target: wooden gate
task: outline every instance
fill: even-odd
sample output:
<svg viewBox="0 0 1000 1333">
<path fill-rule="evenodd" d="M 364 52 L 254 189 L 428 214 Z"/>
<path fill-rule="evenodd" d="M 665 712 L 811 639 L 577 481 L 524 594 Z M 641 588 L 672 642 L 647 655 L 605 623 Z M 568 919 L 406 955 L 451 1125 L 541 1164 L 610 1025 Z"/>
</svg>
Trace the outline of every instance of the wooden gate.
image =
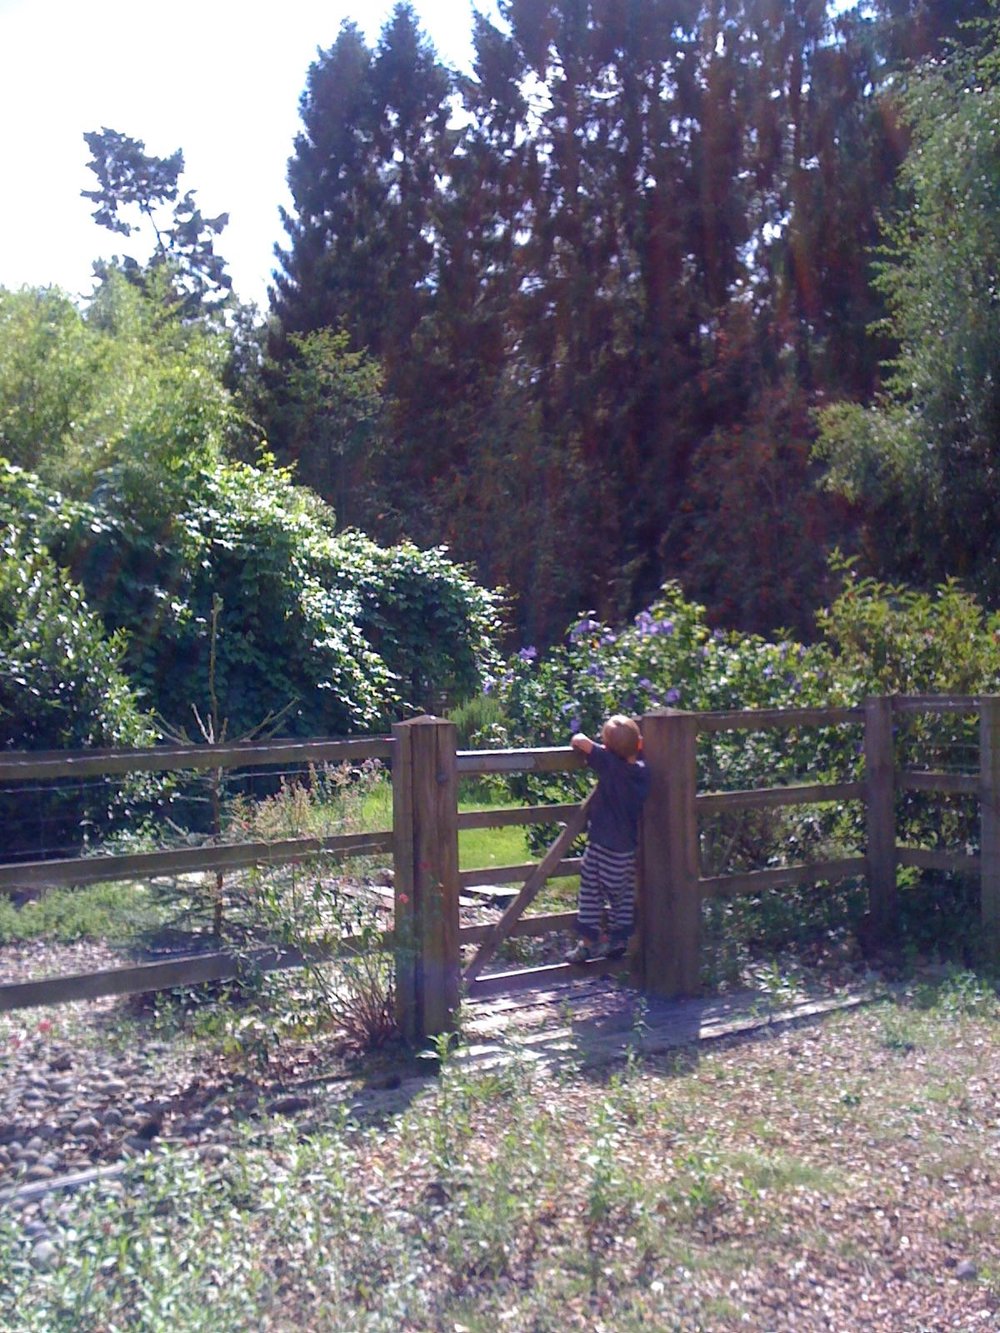
<svg viewBox="0 0 1000 1333">
<path fill-rule="evenodd" d="M 506 939 L 544 885 L 565 858 L 574 841 L 584 831 L 593 797 L 593 791 L 568 817 L 560 833 L 537 865 L 532 869 L 520 891 L 482 941 L 474 957 L 463 973 L 465 983 L 475 982 L 484 967 L 492 958 L 498 946 Z"/>
<path fill-rule="evenodd" d="M 571 771 L 583 767 L 581 756 L 565 747 L 481 752 L 457 752 L 455 725 L 429 716 L 394 726 L 394 843 L 396 928 L 399 941 L 397 980 L 400 1020 L 406 1034 L 414 1038 L 444 1029 L 455 1014 L 463 985 L 470 998 L 537 984 L 571 974 L 569 964 L 517 969 L 483 978 L 481 974 L 505 939 L 573 928 L 576 911 L 529 917 L 525 913 L 549 878 L 578 873 L 580 860 L 567 857 L 573 843 L 586 827 L 590 797 L 581 804 L 528 806 L 498 810 L 459 812 L 456 806 L 458 777 L 496 773 Z M 561 823 L 561 831 L 539 862 L 459 871 L 458 834 L 461 829 Z M 498 921 L 488 925 L 460 925 L 460 898 L 463 888 L 508 885 L 521 881 L 521 887 Z M 463 970 L 460 959 L 462 946 L 476 945 L 474 957 Z"/>
</svg>

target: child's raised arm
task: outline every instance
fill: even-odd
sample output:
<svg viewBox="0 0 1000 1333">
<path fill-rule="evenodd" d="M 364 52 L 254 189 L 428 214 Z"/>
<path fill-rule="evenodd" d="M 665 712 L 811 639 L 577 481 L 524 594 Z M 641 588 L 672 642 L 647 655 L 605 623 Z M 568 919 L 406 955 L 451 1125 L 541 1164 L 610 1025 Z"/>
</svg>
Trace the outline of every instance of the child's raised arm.
<svg viewBox="0 0 1000 1333">
<path fill-rule="evenodd" d="M 575 733 L 571 739 L 571 746 L 585 755 L 589 754 L 594 748 L 594 742 L 586 735 L 582 733 Z"/>
</svg>

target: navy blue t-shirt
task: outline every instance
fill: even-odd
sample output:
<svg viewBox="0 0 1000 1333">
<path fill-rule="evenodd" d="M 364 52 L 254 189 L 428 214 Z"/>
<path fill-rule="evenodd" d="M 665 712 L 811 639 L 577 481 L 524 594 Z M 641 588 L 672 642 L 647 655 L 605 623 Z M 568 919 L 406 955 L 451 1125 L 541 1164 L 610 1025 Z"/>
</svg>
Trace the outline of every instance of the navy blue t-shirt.
<svg viewBox="0 0 1000 1333">
<path fill-rule="evenodd" d="M 612 851 L 629 852 L 637 848 L 639 815 L 650 786 L 650 774 L 641 759 L 631 763 L 599 744 L 595 744 L 585 760 L 598 776 L 598 782 L 589 817 L 589 837 L 591 841 Z"/>
</svg>

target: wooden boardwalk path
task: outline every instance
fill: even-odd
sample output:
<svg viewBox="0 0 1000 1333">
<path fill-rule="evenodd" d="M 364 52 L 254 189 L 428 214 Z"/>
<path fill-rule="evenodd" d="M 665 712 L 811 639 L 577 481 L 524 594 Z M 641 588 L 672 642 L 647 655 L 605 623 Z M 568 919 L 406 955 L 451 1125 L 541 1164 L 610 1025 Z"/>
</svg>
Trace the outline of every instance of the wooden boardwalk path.
<svg viewBox="0 0 1000 1333">
<path fill-rule="evenodd" d="M 647 997 L 604 977 L 593 980 L 574 980 L 468 1005 L 462 1016 L 463 1043 L 452 1057 L 472 1067 L 487 1066 L 517 1057 L 555 1069 L 573 1064 L 591 1068 L 625 1059 L 630 1049 L 638 1054 L 651 1055 L 810 1020 L 873 1001 L 877 992 L 869 986 L 822 996 L 804 996 L 782 1001 L 759 991 L 742 991 L 723 996 L 668 1000 Z"/>
</svg>

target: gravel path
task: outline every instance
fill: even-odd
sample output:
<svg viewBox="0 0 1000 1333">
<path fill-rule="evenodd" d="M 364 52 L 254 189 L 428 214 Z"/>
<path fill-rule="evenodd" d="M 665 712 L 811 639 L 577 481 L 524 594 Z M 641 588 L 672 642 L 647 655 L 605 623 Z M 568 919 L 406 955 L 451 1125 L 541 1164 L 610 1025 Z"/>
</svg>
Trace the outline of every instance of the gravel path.
<svg viewBox="0 0 1000 1333">
<path fill-rule="evenodd" d="M 343 1062 L 332 1042 L 314 1041 L 298 1051 L 290 1049 L 281 1064 L 257 1078 L 216 1054 L 206 1056 L 206 1044 L 158 1032 L 149 1015 L 140 1015 L 131 1000 L 114 998 L 0 1014 L 0 1200 L 15 1198 L 15 1204 L 34 1209 L 46 1182 L 114 1165 L 171 1144 L 185 1144 L 208 1161 L 223 1159 L 238 1121 L 263 1114 L 299 1113 L 309 1109 L 310 1096 L 287 1091 L 288 1083 L 343 1076 Z M 121 957 L 106 946 L 92 943 L 64 945 L 31 943 L 4 948 L 0 954 L 0 980 L 17 982 L 51 974 L 89 971 L 121 965 Z"/>
</svg>

